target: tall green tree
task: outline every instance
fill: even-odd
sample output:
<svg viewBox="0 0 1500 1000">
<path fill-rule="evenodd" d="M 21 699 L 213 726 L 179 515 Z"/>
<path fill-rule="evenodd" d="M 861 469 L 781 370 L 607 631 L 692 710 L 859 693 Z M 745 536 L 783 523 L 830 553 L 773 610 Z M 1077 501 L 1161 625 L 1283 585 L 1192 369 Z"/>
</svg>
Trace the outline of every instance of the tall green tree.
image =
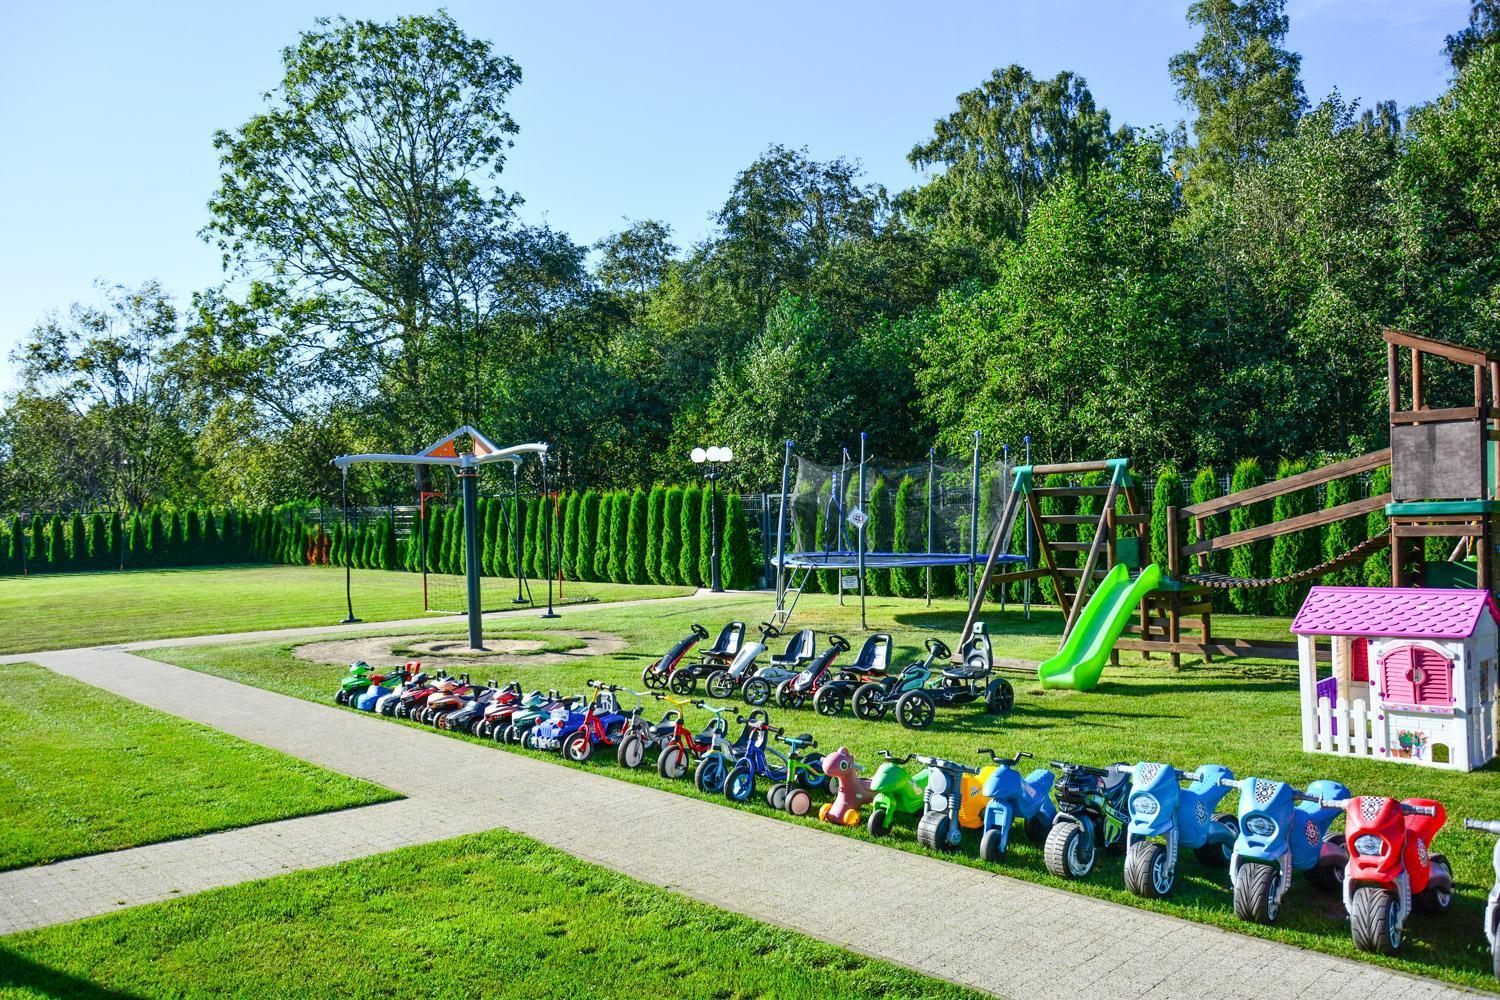
<svg viewBox="0 0 1500 1000">
<path fill-rule="evenodd" d="M 652 485 L 647 498 L 644 562 L 645 582 L 658 583 L 664 582 L 661 578 L 661 554 L 663 539 L 663 522 L 666 490 L 661 484 Z"/>
<path fill-rule="evenodd" d="M 676 485 L 666 487 L 663 500 L 662 521 L 662 539 L 657 579 L 662 584 L 674 584 L 683 582 L 680 576 L 679 565 L 681 558 L 683 488 Z"/>
<path fill-rule="evenodd" d="M 1235 547 L 1229 553 L 1229 573 L 1236 578 L 1261 579 L 1269 575 L 1269 545 L 1263 541 Z M 1269 602 L 1263 588 L 1238 588 L 1229 590 L 1230 603 L 1238 612 L 1250 614 L 1269 613 Z M 1230 512 L 1228 527 L 1231 533 L 1266 524 L 1269 512 L 1267 503 L 1261 502 L 1236 508 Z M 1231 492 L 1236 493 L 1261 485 L 1267 480 L 1258 459 L 1244 459 L 1236 465 L 1231 482 Z"/>
<path fill-rule="evenodd" d="M 593 562 L 593 576 L 589 579 L 601 582 L 612 580 L 610 572 L 611 536 L 613 528 L 617 492 L 609 491 L 602 494 L 599 498 L 597 522 L 595 526 Z"/>
<path fill-rule="evenodd" d="M 1370 587 L 1388 587 L 1392 585 L 1390 552 L 1383 550 L 1374 553 L 1367 558 L 1361 568 L 1364 585 Z M 1389 522 L 1384 510 L 1380 509 L 1368 514 L 1366 520 L 1366 538 L 1375 538 L 1389 533 Z M 1376 469 L 1371 474 L 1370 495 L 1378 496 L 1391 491 L 1391 470 L 1387 465 Z"/>
<path fill-rule="evenodd" d="M 600 496 L 597 490 L 589 489 L 584 492 L 581 499 L 575 571 L 579 580 L 592 581 L 599 579 L 594 570 L 594 566 L 600 507 Z"/>
<path fill-rule="evenodd" d="M 1352 518 L 1327 524 L 1322 533 L 1322 561 L 1331 562 L 1341 557 L 1365 539 L 1365 522 L 1359 518 Z M 1325 488 L 1324 509 L 1337 507 L 1354 500 L 1351 479 L 1343 478 L 1330 481 Z M 1361 565 L 1355 564 L 1335 571 L 1318 582 L 1338 586 L 1356 586 L 1361 584 Z"/>
<path fill-rule="evenodd" d="M 756 584 L 758 565 L 750 543 L 749 522 L 741 496 L 737 493 L 730 493 L 725 501 L 725 516 L 722 531 L 722 559 L 721 570 L 724 586 L 729 589 L 740 590 L 749 589 Z"/>
<path fill-rule="evenodd" d="M 629 583 L 628 542 L 629 526 L 631 519 L 629 491 L 622 490 L 614 492 L 610 511 L 608 569 L 608 579 L 615 583 Z"/>
<path fill-rule="evenodd" d="M 1168 520 L 1168 507 L 1181 507 L 1185 505 L 1185 499 L 1182 478 L 1173 466 L 1164 466 L 1158 473 L 1152 500 L 1151 515 L 1149 561 L 1157 563 L 1165 573 L 1170 563 L 1170 554 L 1167 542 Z"/>
<path fill-rule="evenodd" d="M 1293 575 L 1316 564 L 1317 532 L 1313 530 L 1282 535 L 1272 540 L 1270 556 L 1270 576 L 1279 578 Z M 1307 592 L 1308 584 L 1282 584 L 1269 589 L 1271 609 L 1278 615 L 1287 616 L 1295 614 Z M 1277 497 L 1273 503 L 1272 523 L 1281 522 L 1311 511 L 1311 490 L 1301 490 Z M 1283 479 L 1307 470 L 1306 462 L 1283 459 L 1278 468 L 1277 479 Z"/>
<path fill-rule="evenodd" d="M 626 559 L 625 572 L 628 582 L 638 584 L 649 582 L 646 563 L 649 522 L 648 514 L 649 498 L 645 490 L 637 488 L 630 492 L 629 498 L 626 543 Z"/>
<path fill-rule="evenodd" d="M 700 569 L 700 560 L 703 538 L 702 528 L 703 490 L 694 483 L 683 488 L 680 527 L 680 556 L 678 566 L 678 582 L 684 585 L 699 587 L 704 585 Z"/>
</svg>

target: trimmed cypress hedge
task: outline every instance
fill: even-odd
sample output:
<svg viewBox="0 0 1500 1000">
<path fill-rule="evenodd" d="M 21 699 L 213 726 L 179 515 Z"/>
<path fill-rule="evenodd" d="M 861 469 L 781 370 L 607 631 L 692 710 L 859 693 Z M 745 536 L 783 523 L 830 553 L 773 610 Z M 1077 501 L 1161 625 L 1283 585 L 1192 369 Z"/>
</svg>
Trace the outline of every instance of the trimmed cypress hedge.
<svg viewBox="0 0 1500 1000">
<path fill-rule="evenodd" d="M 752 588 L 757 581 L 757 564 L 751 547 L 748 522 L 741 496 L 736 492 L 728 496 L 725 506 L 725 518 L 722 543 L 722 557 L 721 572 L 725 588 L 740 590 Z"/>
<path fill-rule="evenodd" d="M 868 517 L 864 530 L 866 551 L 891 551 L 893 542 L 891 518 L 885 512 L 889 490 L 884 479 L 877 477 L 870 487 Z M 892 595 L 891 571 L 887 569 L 869 569 L 866 573 L 868 591 L 877 596 L 888 596 Z"/>
<path fill-rule="evenodd" d="M 682 547 L 682 520 L 683 488 L 674 484 L 666 488 L 664 493 L 662 517 L 662 538 L 658 571 L 659 582 L 666 584 L 676 584 L 681 582 L 679 567 Z"/>
<path fill-rule="evenodd" d="M 681 548 L 678 566 L 678 582 L 684 585 L 697 587 L 703 585 L 699 569 L 702 544 L 702 528 L 703 490 L 694 483 L 684 487 L 680 522 Z"/>
<path fill-rule="evenodd" d="M 648 496 L 644 490 L 638 488 L 630 492 L 627 512 L 625 563 L 625 582 L 636 584 L 649 582 L 646 565 L 648 514 Z"/>
<path fill-rule="evenodd" d="M 1264 541 L 1235 547 L 1229 554 L 1229 572 L 1232 576 L 1244 578 L 1265 578 L 1269 571 L 1269 547 Z M 1268 596 L 1262 589 L 1246 589 L 1229 590 L 1230 602 L 1236 611 L 1249 614 L 1265 614 L 1269 605 Z M 1230 512 L 1228 528 L 1230 532 L 1236 532 L 1267 523 L 1267 504 L 1262 502 L 1238 508 Z M 1262 485 L 1266 480 L 1258 459 L 1244 459 L 1236 465 L 1231 483 L 1231 492 L 1237 492 Z"/>
<path fill-rule="evenodd" d="M 912 494 L 920 487 L 917 480 L 910 476 L 904 476 L 897 487 L 892 522 L 891 548 L 893 552 L 913 552 L 911 505 Z M 895 596 L 906 597 L 920 597 L 925 591 L 922 569 L 914 567 L 899 567 L 892 570 L 889 575 L 890 589 Z"/>
<path fill-rule="evenodd" d="M 1317 563 L 1316 532 L 1300 531 L 1272 539 L 1269 572 L 1270 577 L 1290 576 Z M 1277 585 L 1271 588 L 1268 596 L 1271 609 L 1275 614 L 1289 616 L 1295 614 L 1307 592 L 1309 583 Z M 1311 490 L 1301 490 L 1274 498 L 1272 522 L 1282 521 L 1310 512 L 1312 497 Z M 1278 466 L 1277 479 L 1283 479 L 1306 471 L 1306 463 L 1283 459 Z"/>
<path fill-rule="evenodd" d="M 626 556 L 629 518 L 629 495 L 624 491 L 616 491 L 611 494 L 609 530 L 609 550 L 607 563 L 608 579 L 615 583 L 628 583 L 628 573 Z"/>
<path fill-rule="evenodd" d="M 716 524 L 722 529 L 723 522 L 721 509 L 715 511 L 715 504 L 722 508 L 722 501 L 717 500 L 717 490 L 701 490 L 701 504 L 699 511 L 699 529 L 698 578 L 701 586 L 710 586 L 712 581 L 713 532 Z"/>
<path fill-rule="evenodd" d="M 661 583 L 661 552 L 663 537 L 663 520 L 665 504 L 665 488 L 658 484 L 652 486 L 647 497 L 644 562 L 645 578 L 644 582 Z"/>
<path fill-rule="evenodd" d="M 590 489 L 583 494 L 578 530 L 577 551 L 575 562 L 575 572 L 579 580 L 594 581 L 598 579 L 595 569 L 595 557 L 598 535 L 601 497 L 596 490 Z"/>
<path fill-rule="evenodd" d="M 1165 573 L 1169 564 L 1167 539 L 1168 533 L 1168 508 L 1185 506 L 1182 480 L 1176 469 L 1169 465 L 1159 470 L 1152 499 L 1150 533 L 1150 552 L 1143 557 L 1146 562 L 1155 562 Z"/>
</svg>

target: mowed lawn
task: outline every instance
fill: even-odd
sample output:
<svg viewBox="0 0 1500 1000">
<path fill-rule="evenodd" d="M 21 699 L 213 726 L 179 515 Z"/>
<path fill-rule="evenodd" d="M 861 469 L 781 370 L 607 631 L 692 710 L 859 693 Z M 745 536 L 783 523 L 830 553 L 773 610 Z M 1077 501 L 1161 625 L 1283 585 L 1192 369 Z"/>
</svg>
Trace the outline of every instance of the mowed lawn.
<svg viewBox="0 0 1500 1000">
<path fill-rule="evenodd" d="M 935 725 L 922 732 L 907 731 L 890 720 L 874 723 L 771 708 L 772 721 L 792 731 L 811 731 L 826 751 L 845 744 L 871 772 L 879 762 L 877 750 L 918 751 L 980 764 L 976 749 L 986 745 L 1006 754 L 1027 750 L 1041 763 L 1054 758 L 1102 765 L 1115 761 L 1165 760 L 1189 769 L 1210 761 L 1227 765 L 1240 776 L 1261 775 L 1304 784 L 1319 777 L 1341 780 L 1356 793 L 1433 797 L 1447 804 L 1450 818 L 1435 846 L 1452 860 L 1460 894 L 1448 916 L 1415 915 L 1401 957 L 1380 960 L 1354 950 L 1339 900 L 1319 893 L 1299 877 L 1277 928 L 1244 924 L 1234 916 L 1225 871 L 1205 868 L 1185 851 L 1176 894 L 1167 901 L 1144 903 L 1124 889 L 1121 856 L 1108 855 L 1088 882 L 1067 883 L 1046 872 L 1039 847 L 1017 832 L 1003 870 L 1019 877 L 1298 945 L 1472 985 L 1493 987 L 1486 942 L 1481 933 L 1484 898 L 1491 881 L 1491 839 L 1462 830 L 1464 816 L 1500 818 L 1500 767 L 1467 774 L 1301 752 L 1295 663 L 1240 660 L 1205 665 L 1192 661 L 1176 672 L 1165 659 L 1125 654 L 1125 667 L 1108 669 L 1094 692 L 1042 691 L 1033 673 L 1006 673 L 1016 686 L 1016 711 L 1006 720 L 988 716 L 976 705 L 939 710 Z M 527 686 L 580 691 L 592 676 L 640 689 L 640 671 L 699 621 L 714 632 L 731 617 L 753 624 L 770 616 L 769 595 L 668 605 L 652 610 L 601 607 L 566 616 L 556 624 L 527 622 L 527 631 L 586 626 L 626 637 L 632 645 L 622 653 L 564 666 L 524 665 L 487 671 Z M 155 651 L 156 658 L 318 701 L 329 701 L 343 665 L 316 665 L 296 659 L 285 642 Z M 898 648 L 896 668 L 918 655 L 925 637 L 954 642 L 965 610 L 953 600 L 927 608 L 920 601 L 872 600 L 870 625 L 893 632 Z M 1014 608 L 1004 613 L 993 607 L 986 613 L 999 657 L 1037 658 L 1054 652 L 1062 622 L 1055 608 L 1038 608 L 1029 622 Z M 792 625 L 816 628 L 845 634 L 859 648 L 857 606 L 839 607 L 831 596 L 808 596 Z M 1214 619 L 1217 634 L 1251 637 L 1287 637 L 1285 620 L 1223 616 Z M 690 782 L 665 783 L 650 766 L 628 772 L 603 753 L 584 767 L 693 796 Z M 886 842 L 918 852 L 910 818 Z M 978 866 L 977 838 L 971 834 L 953 861 Z M 688 720 L 696 729 L 708 721 L 707 713 L 691 709 Z M 751 808 L 795 823 L 759 801 Z M 1231 791 L 1220 808 L 1234 811 L 1238 797 Z M 839 834 L 866 837 L 863 828 Z"/>
<path fill-rule="evenodd" d="M 687 899 L 584 862 L 519 835 L 495 831 L 229 888 L 0 939 L 0 998 L 135 996 L 214 997 L 451 996 L 482 997 L 852 997 L 967 998 L 979 994 Z"/>
<path fill-rule="evenodd" d="M 396 798 L 395 793 L 126 700 L 31 664 L 0 664 L 0 871 L 24 866 Z"/>
<path fill-rule="evenodd" d="M 192 635 L 335 624 L 346 616 L 343 568 L 323 566 L 234 566 L 0 577 L 0 655 Z M 352 575 L 355 614 L 365 622 L 424 617 L 421 576 L 407 573 L 355 569 Z M 689 594 L 693 588 L 568 583 L 569 596 L 588 596 L 601 602 Z M 485 578 L 486 606 L 505 608 L 516 587 L 515 580 Z M 546 582 L 531 581 L 532 596 L 545 602 Z"/>
</svg>

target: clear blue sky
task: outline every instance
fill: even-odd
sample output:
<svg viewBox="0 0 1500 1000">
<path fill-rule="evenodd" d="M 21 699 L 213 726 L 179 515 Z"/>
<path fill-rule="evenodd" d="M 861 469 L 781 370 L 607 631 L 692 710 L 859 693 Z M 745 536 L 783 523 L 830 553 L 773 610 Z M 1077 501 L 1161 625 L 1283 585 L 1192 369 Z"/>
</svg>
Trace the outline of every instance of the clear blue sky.
<svg viewBox="0 0 1500 1000">
<path fill-rule="evenodd" d="M 1171 124 L 1183 116 L 1167 77 L 1166 60 L 1194 40 L 1183 19 L 1187 0 L 1018 0 L 929 4 L 876 0 L 860 3 L 551 2 L 522 4 L 455 0 L 446 7 L 462 27 L 518 61 L 525 77 L 511 104 L 521 131 L 503 182 L 526 198 L 525 214 L 591 243 L 629 219 L 656 218 L 672 224 L 683 246 L 704 235 L 736 172 L 770 143 L 807 147 L 815 158 L 845 156 L 862 161 L 868 176 L 896 190 L 917 180 L 903 157 L 962 92 L 996 68 L 1016 61 L 1039 75 L 1069 69 L 1082 74 L 1118 124 Z M 243 123 L 279 78 L 279 50 L 312 24 L 318 6 L 284 0 L 234 4 L 81 2 L 9 3 L 0 47 L 0 356 L 9 350 L 47 310 L 95 298 L 94 281 L 133 283 L 155 277 L 180 297 L 221 279 L 216 253 L 197 237 L 217 174 L 211 132 Z M 1404 108 L 1440 94 L 1447 76 L 1441 41 L 1467 21 L 1468 0 L 1290 0 L 1290 47 L 1301 53 L 1307 94 L 1314 102 L 1334 88 L 1366 102 L 1393 98 Z M 380 19 L 431 7 L 380 2 L 321 5 L 330 14 Z M 8 359 L 0 367 L 0 390 L 16 386 Z"/>
</svg>

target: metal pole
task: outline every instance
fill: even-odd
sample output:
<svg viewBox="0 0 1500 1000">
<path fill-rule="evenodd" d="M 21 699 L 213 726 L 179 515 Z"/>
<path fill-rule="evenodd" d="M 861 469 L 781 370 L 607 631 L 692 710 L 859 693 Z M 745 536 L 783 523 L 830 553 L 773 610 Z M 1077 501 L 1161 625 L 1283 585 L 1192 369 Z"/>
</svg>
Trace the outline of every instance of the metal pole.
<svg viewBox="0 0 1500 1000">
<path fill-rule="evenodd" d="M 465 456 L 465 463 L 458 472 L 462 487 L 465 527 L 466 573 L 469 647 L 476 650 L 483 649 L 482 614 L 482 603 L 480 583 L 480 557 L 477 494 L 477 481 L 478 469 L 470 464 L 471 456 Z"/>
<path fill-rule="evenodd" d="M 546 451 L 540 454 L 542 491 L 539 515 L 545 518 L 544 531 L 544 561 L 548 582 L 548 607 L 541 617 L 547 619 L 559 617 L 553 607 L 553 573 L 551 553 L 552 530 L 556 511 L 556 503 L 554 498 L 549 508 L 548 479 L 547 473 L 548 457 Z"/>
<path fill-rule="evenodd" d="M 1002 444 L 1002 466 L 1000 483 L 1006 489 L 1012 488 L 1008 458 L 1008 444 Z M 1008 586 L 1000 586 L 1000 608 L 1003 614 L 1006 610 L 1008 591 Z M 1001 495 L 1001 510 L 1005 509 L 1004 504 L 1008 499 L 1008 495 Z M 995 497 L 991 497 L 991 507 L 993 510 Z M 1006 539 L 1003 544 L 1008 548 L 1010 540 Z"/>
<path fill-rule="evenodd" d="M 351 560 L 347 558 L 347 550 L 344 561 L 346 573 L 346 597 L 347 615 L 342 624 L 356 623 L 360 621 L 354 614 L 352 607 L 352 601 Z M 349 515 L 347 489 L 348 466 L 342 468 L 341 487 L 342 515 L 346 550 L 349 530 Z"/>
<path fill-rule="evenodd" d="M 781 481 L 780 504 L 778 512 L 776 583 L 776 596 L 777 610 L 781 610 L 784 600 L 785 577 L 783 568 L 785 553 L 786 515 L 789 469 L 789 465 L 794 445 L 793 441 L 789 439 L 785 443 L 784 461 Z"/>
<path fill-rule="evenodd" d="M 710 520 L 711 540 L 710 579 L 711 591 L 715 593 L 724 593 L 721 574 L 720 534 L 717 523 L 716 485 L 719 472 L 718 464 L 710 462 L 707 477 L 710 483 Z"/>
<path fill-rule="evenodd" d="M 926 544 L 927 554 L 931 556 L 933 543 L 934 470 L 935 462 L 935 448 L 929 448 L 929 471 L 927 483 L 927 519 Z M 932 595 L 932 566 L 928 565 L 925 569 L 926 589 L 926 606 L 930 607 Z"/>
<path fill-rule="evenodd" d="M 513 462 L 513 510 L 511 518 L 511 528 L 513 555 L 512 568 L 516 579 L 517 591 L 512 603 L 518 604 L 528 603 L 522 592 L 522 580 L 524 573 L 521 563 L 522 557 L 521 537 L 520 533 L 521 509 L 519 486 L 519 462 Z"/>
<path fill-rule="evenodd" d="M 973 435 L 974 439 L 972 462 L 970 544 L 970 560 L 968 572 L 968 597 L 972 606 L 974 594 L 974 577 L 973 568 L 977 555 L 978 525 L 978 499 L 980 476 L 980 431 L 976 430 Z"/>
<path fill-rule="evenodd" d="M 1031 521 L 1029 503 L 1025 513 L 1025 526 L 1024 535 L 1026 546 L 1026 560 L 1025 564 L 1028 570 L 1032 568 L 1032 562 L 1034 555 L 1033 534 L 1035 527 Z M 1028 577 L 1023 584 L 1023 613 L 1026 620 L 1031 619 L 1031 608 L 1032 580 Z M 1031 463 L 1030 434 L 1023 437 L 1025 456 L 1025 462 L 1028 467 Z"/>
<path fill-rule="evenodd" d="M 861 518 L 856 530 L 858 577 L 858 585 L 861 615 L 861 630 L 867 629 L 866 617 L 865 544 L 865 525 L 867 516 L 864 511 L 865 493 L 866 433 L 861 431 L 860 440 L 860 457 L 858 481 L 858 494 L 855 509 L 861 512 Z"/>
</svg>

